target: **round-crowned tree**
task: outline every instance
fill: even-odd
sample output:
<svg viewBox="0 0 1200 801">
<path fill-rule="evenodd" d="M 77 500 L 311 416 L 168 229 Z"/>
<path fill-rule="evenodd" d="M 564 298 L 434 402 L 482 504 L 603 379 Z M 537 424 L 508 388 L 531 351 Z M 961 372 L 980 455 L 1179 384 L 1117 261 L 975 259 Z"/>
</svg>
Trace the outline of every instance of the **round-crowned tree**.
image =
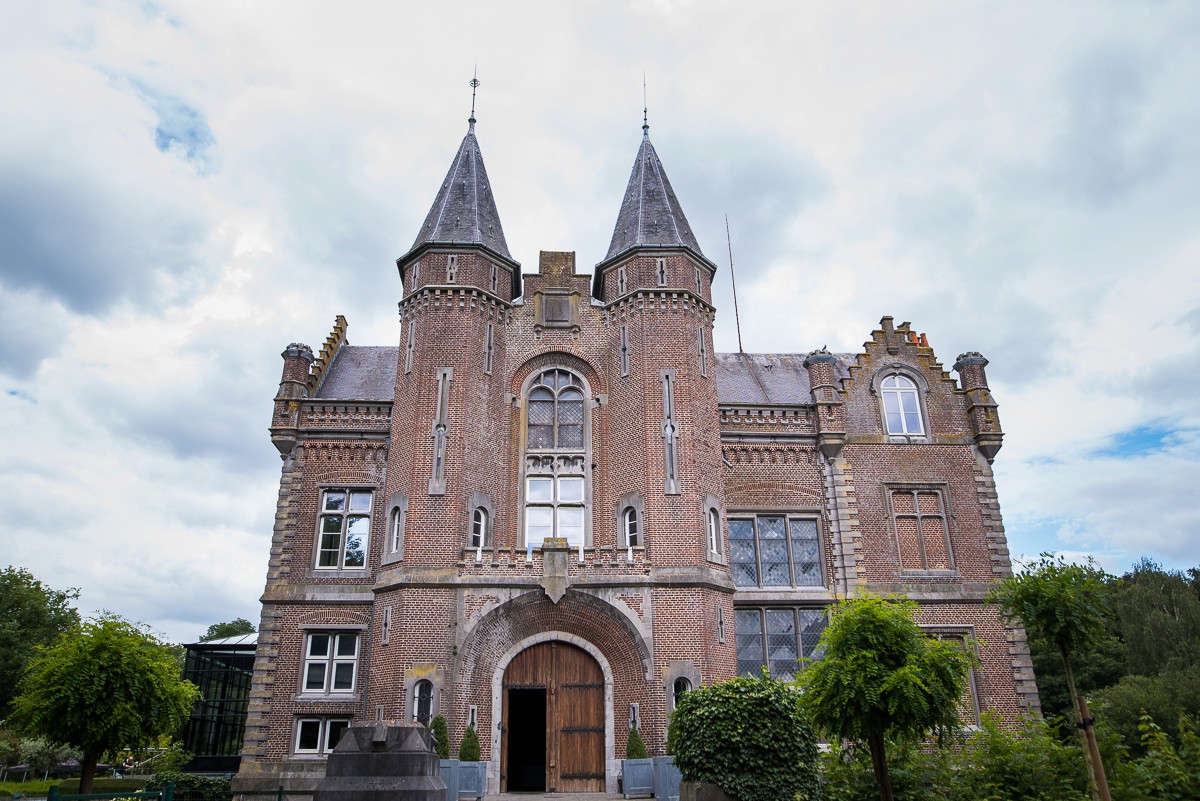
<svg viewBox="0 0 1200 801">
<path fill-rule="evenodd" d="M 819 797 L 817 737 L 805 712 L 799 690 L 764 674 L 757 677 L 740 677 L 682 694 L 671 719 L 667 746 L 685 780 L 713 783 L 741 801 L 774 801 L 787 800 L 814 801 Z"/>
</svg>

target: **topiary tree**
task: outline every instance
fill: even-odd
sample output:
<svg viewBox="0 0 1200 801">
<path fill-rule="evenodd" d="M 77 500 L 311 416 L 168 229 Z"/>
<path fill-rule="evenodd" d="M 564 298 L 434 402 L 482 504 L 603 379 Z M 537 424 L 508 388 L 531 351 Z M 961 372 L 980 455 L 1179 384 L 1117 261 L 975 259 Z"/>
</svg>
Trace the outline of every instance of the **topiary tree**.
<svg viewBox="0 0 1200 801">
<path fill-rule="evenodd" d="M 468 725 L 464 734 L 460 747 L 458 757 L 460 761 L 469 762 L 478 762 L 481 758 L 480 744 L 474 726 Z"/>
<path fill-rule="evenodd" d="M 434 736 L 434 741 L 435 751 L 441 759 L 449 759 L 450 749 L 448 727 L 445 718 L 439 714 L 434 717 L 430 724 L 430 729 Z"/>
<path fill-rule="evenodd" d="M 648 752 L 636 725 L 633 725 L 630 730 L 629 735 L 627 740 L 626 759 L 644 759 L 648 758 Z"/>
<path fill-rule="evenodd" d="M 741 677 L 682 694 L 672 715 L 667 746 L 685 780 L 716 783 L 727 793 L 743 801 L 813 800 L 818 798 L 817 738 L 804 709 L 799 689 L 770 678 L 765 672 L 758 677 Z"/>
<path fill-rule="evenodd" d="M 837 603 L 819 643 L 824 656 L 800 674 L 805 703 L 815 723 L 837 738 L 869 745 L 880 801 L 893 801 L 894 795 L 888 770 L 885 740 L 889 735 L 897 739 L 918 740 L 935 731 L 953 730 L 959 726 L 958 711 L 959 699 L 974 658 L 952 643 L 927 637 L 915 621 L 916 604 L 906 601 L 889 601 L 872 595 Z"/>
</svg>

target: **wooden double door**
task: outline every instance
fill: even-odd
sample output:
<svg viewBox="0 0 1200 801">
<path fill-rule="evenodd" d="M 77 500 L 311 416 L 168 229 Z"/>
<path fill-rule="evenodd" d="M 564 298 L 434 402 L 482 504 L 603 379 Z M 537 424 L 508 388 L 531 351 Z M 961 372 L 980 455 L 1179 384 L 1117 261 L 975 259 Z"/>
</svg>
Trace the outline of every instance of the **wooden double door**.
<svg viewBox="0 0 1200 801">
<path fill-rule="evenodd" d="M 507 667 L 503 678 L 501 724 L 501 790 L 507 792 L 603 792 L 605 788 L 605 741 L 604 680 L 600 665 L 583 649 L 565 642 L 551 641 L 534 645 L 518 654 Z"/>
</svg>

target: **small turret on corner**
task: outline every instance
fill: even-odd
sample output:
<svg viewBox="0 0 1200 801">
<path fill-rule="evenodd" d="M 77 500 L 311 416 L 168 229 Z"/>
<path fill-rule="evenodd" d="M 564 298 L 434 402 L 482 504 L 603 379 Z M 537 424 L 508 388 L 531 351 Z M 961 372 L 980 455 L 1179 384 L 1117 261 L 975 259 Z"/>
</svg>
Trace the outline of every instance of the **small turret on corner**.
<svg viewBox="0 0 1200 801">
<path fill-rule="evenodd" d="M 271 428 L 271 439 L 283 457 L 290 453 L 296 442 L 299 422 L 299 401 L 308 396 L 308 382 L 312 363 L 315 359 L 312 349 L 304 343 L 291 343 L 281 354 L 284 364 L 280 385 L 276 395 Z"/>
<path fill-rule="evenodd" d="M 1002 446 L 1003 434 L 997 412 L 998 406 L 991 395 L 988 385 L 985 370 L 988 360 L 978 352 L 971 351 L 959 355 L 952 368 L 959 373 L 962 391 L 967 397 L 969 414 L 975 434 L 975 442 L 978 449 L 990 464 Z"/>
<path fill-rule="evenodd" d="M 812 399 L 816 409 L 815 427 L 818 433 L 818 448 L 827 459 L 837 458 L 846 442 L 846 426 L 843 402 L 836 386 L 836 356 L 823 347 L 807 354 L 803 364 L 808 371 Z"/>
</svg>

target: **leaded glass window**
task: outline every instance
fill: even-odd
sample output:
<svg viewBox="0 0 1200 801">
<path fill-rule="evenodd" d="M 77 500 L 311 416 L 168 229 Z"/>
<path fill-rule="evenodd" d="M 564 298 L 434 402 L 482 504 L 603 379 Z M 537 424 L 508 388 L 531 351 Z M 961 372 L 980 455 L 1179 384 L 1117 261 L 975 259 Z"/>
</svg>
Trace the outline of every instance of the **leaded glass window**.
<svg viewBox="0 0 1200 801">
<path fill-rule="evenodd" d="M 747 517 L 729 517 L 730 562 L 734 581 L 737 586 L 757 587 L 786 586 L 819 586 L 823 585 L 822 564 L 818 519 L 779 515 L 764 514 Z"/>
</svg>

